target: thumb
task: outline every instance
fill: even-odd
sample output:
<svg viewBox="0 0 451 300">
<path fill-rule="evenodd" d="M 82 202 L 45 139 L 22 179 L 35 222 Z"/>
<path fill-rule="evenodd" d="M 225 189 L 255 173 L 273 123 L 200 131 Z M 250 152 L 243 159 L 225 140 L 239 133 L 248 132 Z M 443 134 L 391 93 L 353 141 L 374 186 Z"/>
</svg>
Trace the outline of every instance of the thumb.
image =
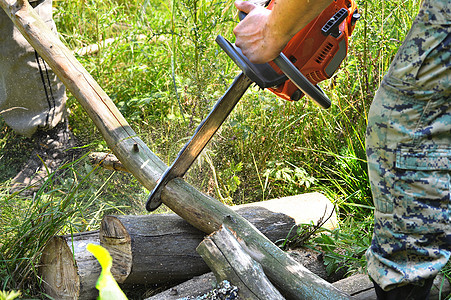
<svg viewBox="0 0 451 300">
<path fill-rule="evenodd" d="M 247 14 L 249 14 L 256 6 L 252 3 L 248 1 L 235 1 L 235 5 L 237 9 Z"/>
</svg>

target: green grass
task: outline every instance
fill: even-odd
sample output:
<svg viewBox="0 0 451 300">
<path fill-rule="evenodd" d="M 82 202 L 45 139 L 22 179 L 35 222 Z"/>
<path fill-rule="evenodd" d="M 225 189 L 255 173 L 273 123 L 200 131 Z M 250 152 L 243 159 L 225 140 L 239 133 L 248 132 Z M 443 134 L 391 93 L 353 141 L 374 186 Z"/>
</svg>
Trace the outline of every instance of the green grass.
<svg viewBox="0 0 451 300">
<path fill-rule="evenodd" d="M 372 218 L 372 200 L 367 177 L 364 138 L 368 109 L 377 87 L 408 30 L 419 5 L 419 1 L 374 1 L 358 1 L 362 16 L 353 34 L 347 58 L 333 78 L 320 84 L 334 103 L 330 110 L 323 110 L 303 99 L 294 103 L 279 100 L 271 93 L 251 87 L 188 173 L 186 179 L 195 186 L 227 204 L 247 203 L 312 191 L 322 192 L 336 203 L 342 229 L 326 234 L 322 233 L 312 239 L 312 245 L 325 252 L 330 270 L 345 265 L 351 272 L 364 270 L 363 252 L 370 242 Z M 54 2 L 54 18 L 62 40 L 71 50 L 113 38 L 118 39 L 94 54 L 77 57 L 110 96 L 133 128 L 157 155 L 169 165 L 197 126 L 238 73 L 238 69 L 213 41 L 218 33 L 233 41 L 232 30 L 237 21 L 232 1 L 200 0 L 169 1 L 153 0 L 110 0 L 100 1 L 70 0 Z M 27 158 L 31 145 L 27 139 L 17 136 L 1 122 L 0 127 L 0 230 L 6 233 L 0 237 L 0 280 L 2 289 L 20 289 L 23 294 L 39 295 L 39 282 L 35 267 L 46 241 L 54 234 L 68 233 L 98 228 L 101 217 L 106 213 L 145 213 L 144 202 L 148 193 L 131 175 L 95 169 L 83 158 L 53 175 L 34 199 L 12 196 L 8 190 L 9 181 Z M 109 151 L 103 139 L 76 100 L 69 93 L 70 125 L 79 140 L 88 145 L 84 150 Z M 366 231 L 356 232 L 362 225 Z"/>
</svg>

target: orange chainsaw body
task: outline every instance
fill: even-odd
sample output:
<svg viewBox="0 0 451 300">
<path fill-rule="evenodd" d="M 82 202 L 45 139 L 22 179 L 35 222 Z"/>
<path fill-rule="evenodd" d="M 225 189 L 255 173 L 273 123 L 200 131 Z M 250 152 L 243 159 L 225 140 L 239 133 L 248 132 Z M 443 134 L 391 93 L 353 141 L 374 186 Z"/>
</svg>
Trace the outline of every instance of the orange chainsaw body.
<svg viewBox="0 0 451 300">
<path fill-rule="evenodd" d="M 348 38 L 351 34 L 359 17 L 357 6 L 353 0 L 335 0 L 313 20 L 293 37 L 282 52 L 307 79 L 314 85 L 322 81 L 330 78 L 337 69 L 346 56 L 348 48 Z M 269 90 L 278 96 L 286 100 L 297 101 L 304 95 L 289 79 L 282 84 Z M 270 62 L 271 67 L 280 74 L 283 72 L 272 62 Z M 271 0 L 267 8 L 272 10 L 275 0 Z"/>
</svg>

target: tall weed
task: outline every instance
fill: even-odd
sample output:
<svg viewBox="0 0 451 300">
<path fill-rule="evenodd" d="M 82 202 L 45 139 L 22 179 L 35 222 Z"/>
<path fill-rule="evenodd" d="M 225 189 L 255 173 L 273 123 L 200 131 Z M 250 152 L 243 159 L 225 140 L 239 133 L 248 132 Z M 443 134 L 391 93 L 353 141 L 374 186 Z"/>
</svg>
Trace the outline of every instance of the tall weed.
<svg viewBox="0 0 451 300">
<path fill-rule="evenodd" d="M 2 233 L 0 240 L 0 277 L 2 284 L 1 289 L 20 289 L 27 295 L 33 295 L 37 293 L 37 285 L 39 276 L 37 268 L 42 251 L 48 240 L 55 235 L 68 234 L 98 229 L 101 218 L 107 212 L 120 212 L 127 208 L 118 203 L 110 202 L 104 193 L 111 178 L 106 179 L 99 185 L 95 185 L 98 170 L 85 164 L 85 156 L 76 161 L 63 165 L 56 171 L 48 175 L 47 179 L 30 198 L 21 196 L 21 192 L 9 194 L 7 188 L 3 190 L 0 199 L 1 206 L 0 215 L 0 226 Z"/>
</svg>

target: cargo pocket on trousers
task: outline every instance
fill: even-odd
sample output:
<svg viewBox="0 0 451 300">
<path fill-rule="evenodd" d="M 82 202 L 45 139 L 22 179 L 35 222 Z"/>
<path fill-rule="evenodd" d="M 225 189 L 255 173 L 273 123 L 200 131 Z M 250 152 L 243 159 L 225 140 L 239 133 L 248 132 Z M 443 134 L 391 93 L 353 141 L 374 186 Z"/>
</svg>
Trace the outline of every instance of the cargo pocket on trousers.
<svg viewBox="0 0 451 300">
<path fill-rule="evenodd" d="M 396 226 L 400 232 L 411 233 L 437 233 L 445 231 L 447 226 L 449 226 L 450 184 L 451 147 L 447 146 L 435 146 L 427 148 L 412 148 L 406 147 L 398 149 L 396 157 L 396 177 L 394 188 L 395 199 L 394 214 L 394 221 Z"/>
<path fill-rule="evenodd" d="M 426 25 L 422 23 L 415 22 L 408 34 L 403 44 L 399 49 L 384 79 L 391 85 L 404 92 L 409 91 L 413 91 L 418 92 L 418 86 L 431 88 L 436 84 L 437 80 L 442 81 L 449 78 L 440 74 L 445 72 L 447 63 L 449 60 L 450 34 L 447 25 Z"/>
</svg>

